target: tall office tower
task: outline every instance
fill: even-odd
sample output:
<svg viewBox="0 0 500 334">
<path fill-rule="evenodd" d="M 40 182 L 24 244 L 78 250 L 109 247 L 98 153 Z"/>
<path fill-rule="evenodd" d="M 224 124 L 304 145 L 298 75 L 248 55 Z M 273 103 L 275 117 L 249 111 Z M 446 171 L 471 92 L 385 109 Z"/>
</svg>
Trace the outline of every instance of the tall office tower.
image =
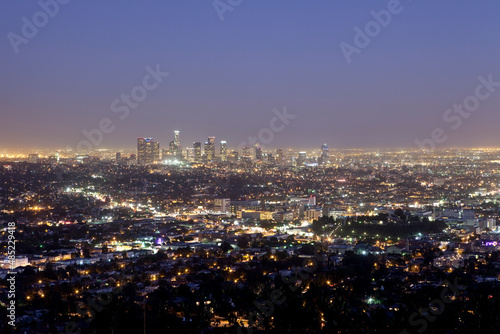
<svg viewBox="0 0 500 334">
<path fill-rule="evenodd" d="M 179 138 L 180 132 L 177 130 L 175 130 L 174 133 L 174 143 L 176 147 L 179 147 L 180 145 L 180 136 Z"/>
<path fill-rule="evenodd" d="M 228 159 L 228 161 L 235 163 L 237 163 L 239 159 L 239 156 L 238 151 L 233 151 L 229 154 Z"/>
<path fill-rule="evenodd" d="M 170 153 L 168 152 L 170 151 L 165 148 L 162 148 L 161 151 L 161 160 L 163 160 L 163 161 L 167 159 Z"/>
<path fill-rule="evenodd" d="M 146 164 L 147 162 L 146 142 L 147 139 L 145 138 L 138 138 L 137 141 L 137 158 L 138 164 Z"/>
<path fill-rule="evenodd" d="M 194 162 L 195 160 L 195 149 L 193 148 L 187 148 L 186 151 L 186 158 L 188 162 Z"/>
<path fill-rule="evenodd" d="M 159 142 L 153 142 L 152 147 L 152 156 L 153 162 L 159 162 L 160 160 L 160 146 Z"/>
<path fill-rule="evenodd" d="M 325 165 L 329 163 L 329 149 L 327 144 L 326 143 L 322 145 L 321 150 L 320 164 L 323 165 Z"/>
<path fill-rule="evenodd" d="M 275 160 L 275 159 L 272 153 L 268 153 L 267 156 L 267 160 L 270 162 L 274 162 Z"/>
<path fill-rule="evenodd" d="M 262 151 L 261 147 L 257 146 L 255 146 L 255 156 L 256 160 L 262 160 Z"/>
<path fill-rule="evenodd" d="M 251 151 L 250 147 L 245 146 L 245 147 L 242 148 L 242 157 L 249 158 L 247 157 L 251 157 Z"/>
<path fill-rule="evenodd" d="M 205 141 L 204 146 L 203 161 L 206 162 L 212 161 L 211 160 L 211 153 L 210 143 Z"/>
<path fill-rule="evenodd" d="M 175 147 L 175 142 L 173 141 L 172 140 L 169 144 L 169 154 L 171 155 L 175 155 L 176 150 Z"/>
<path fill-rule="evenodd" d="M 160 160 L 160 152 L 159 143 L 152 140 L 152 138 L 138 138 L 137 145 L 138 154 L 137 155 L 138 164 L 143 165 L 149 164 Z"/>
<path fill-rule="evenodd" d="M 246 146 L 242 148 L 242 152 L 241 161 L 248 163 L 252 162 L 252 159 L 251 148 Z"/>
<path fill-rule="evenodd" d="M 279 163 L 283 163 L 284 159 L 283 150 L 281 149 L 277 149 L 276 152 L 276 162 Z"/>
<path fill-rule="evenodd" d="M 298 158 L 297 163 L 300 165 L 304 164 L 306 160 L 306 152 L 299 152 L 299 154 Z"/>
<path fill-rule="evenodd" d="M 208 141 L 206 142 L 205 143 L 205 153 L 206 161 L 209 162 L 210 162 L 214 161 L 215 157 L 215 137 L 208 137 Z"/>
<path fill-rule="evenodd" d="M 182 146 L 178 146 L 177 151 L 176 159 L 177 159 L 181 161 L 182 161 L 184 157 L 183 156 L 182 150 Z"/>
<path fill-rule="evenodd" d="M 201 146 L 201 142 L 195 142 L 193 143 L 194 155 L 194 161 L 196 162 L 200 162 L 202 161 Z"/>
<path fill-rule="evenodd" d="M 220 158 L 222 162 L 226 162 L 227 160 L 227 145 L 226 141 L 221 141 L 220 144 Z"/>
<path fill-rule="evenodd" d="M 181 160 L 182 158 L 182 148 L 180 142 L 180 132 L 177 130 L 174 131 L 174 132 L 173 151 L 174 152 L 172 152 L 175 157 L 176 158 Z"/>
<path fill-rule="evenodd" d="M 120 152 L 116 152 L 116 155 L 115 160 L 117 165 L 118 163 L 118 165 L 122 163 L 122 159 L 121 154 Z"/>
</svg>

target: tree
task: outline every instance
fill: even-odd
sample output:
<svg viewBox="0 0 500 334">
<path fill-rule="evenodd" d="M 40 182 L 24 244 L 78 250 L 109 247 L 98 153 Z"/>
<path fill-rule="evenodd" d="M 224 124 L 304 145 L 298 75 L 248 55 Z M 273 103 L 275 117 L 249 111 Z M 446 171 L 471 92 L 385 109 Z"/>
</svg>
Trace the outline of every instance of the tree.
<svg viewBox="0 0 500 334">
<path fill-rule="evenodd" d="M 82 254 L 84 258 L 88 258 L 92 257 L 90 255 L 90 250 L 88 248 L 84 248 L 82 251 Z"/>
<path fill-rule="evenodd" d="M 244 235 L 238 237 L 237 242 L 238 247 L 242 248 L 243 249 L 248 247 L 250 240 L 248 236 Z"/>
<path fill-rule="evenodd" d="M 322 221 L 318 220 L 314 220 L 312 224 L 312 229 L 315 234 L 321 234 L 323 228 L 323 224 Z"/>
<path fill-rule="evenodd" d="M 226 253 L 234 248 L 226 241 L 225 241 L 223 242 L 222 243 L 220 247 L 222 251 L 222 252 Z"/>
</svg>

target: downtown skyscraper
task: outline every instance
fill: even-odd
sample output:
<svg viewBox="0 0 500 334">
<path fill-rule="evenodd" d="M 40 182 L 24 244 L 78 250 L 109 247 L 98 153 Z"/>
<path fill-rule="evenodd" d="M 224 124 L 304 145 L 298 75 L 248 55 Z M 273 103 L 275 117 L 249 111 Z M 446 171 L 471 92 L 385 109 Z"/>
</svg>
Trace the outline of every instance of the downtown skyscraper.
<svg viewBox="0 0 500 334">
<path fill-rule="evenodd" d="M 180 131 L 176 130 L 174 132 L 174 140 L 170 142 L 169 147 L 169 153 L 175 158 L 181 160 L 182 158 L 182 148 L 180 142 Z"/>
<path fill-rule="evenodd" d="M 326 143 L 322 145 L 321 150 L 321 155 L 319 160 L 319 164 L 322 165 L 328 164 L 329 162 L 329 149 L 327 144 Z"/>
<path fill-rule="evenodd" d="M 206 142 L 205 143 L 205 158 L 206 162 L 211 162 L 215 160 L 215 137 L 208 137 L 208 141 Z"/>
<path fill-rule="evenodd" d="M 227 145 L 226 141 L 221 141 L 220 144 L 220 159 L 222 162 L 226 162 L 227 160 Z"/>
<path fill-rule="evenodd" d="M 160 150 L 159 143 L 154 141 L 152 138 L 143 138 L 141 137 L 137 139 L 137 161 L 139 165 L 143 165 L 150 164 L 156 162 L 160 160 Z"/>
<path fill-rule="evenodd" d="M 193 143 L 194 155 L 194 161 L 197 162 L 201 162 L 202 160 L 202 155 L 201 142 L 195 142 Z"/>
</svg>

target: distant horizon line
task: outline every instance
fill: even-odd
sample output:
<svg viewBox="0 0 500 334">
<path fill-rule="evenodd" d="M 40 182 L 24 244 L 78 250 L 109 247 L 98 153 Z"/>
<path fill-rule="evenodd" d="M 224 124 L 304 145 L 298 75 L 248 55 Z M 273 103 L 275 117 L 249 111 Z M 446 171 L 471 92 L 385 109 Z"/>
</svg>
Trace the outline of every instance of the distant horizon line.
<svg viewBox="0 0 500 334">
<path fill-rule="evenodd" d="M 393 153 L 414 152 L 427 152 L 427 153 L 451 150 L 500 150 L 500 146 L 481 146 L 479 147 L 453 146 L 437 148 L 432 150 L 426 150 L 416 147 L 350 147 L 329 147 L 329 150 L 338 151 L 364 151 L 371 152 L 380 151 Z M 106 153 L 127 152 L 137 152 L 137 147 L 108 147 L 106 148 L 100 148 L 90 151 L 80 152 L 72 151 L 62 148 L 0 148 L 0 156 L 14 154 L 38 154 L 45 153 L 78 154 Z M 321 146 L 313 148 L 278 147 L 264 148 L 263 152 L 275 151 L 279 149 L 287 151 L 321 151 Z M 234 147 L 228 146 L 228 151 L 238 151 L 238 147 Z M 190 148 L 192 146 L 187 146 L 182 149 Z M 256 145 L 250 145 L 247 147 L 253 147 Z"/>
</svg>

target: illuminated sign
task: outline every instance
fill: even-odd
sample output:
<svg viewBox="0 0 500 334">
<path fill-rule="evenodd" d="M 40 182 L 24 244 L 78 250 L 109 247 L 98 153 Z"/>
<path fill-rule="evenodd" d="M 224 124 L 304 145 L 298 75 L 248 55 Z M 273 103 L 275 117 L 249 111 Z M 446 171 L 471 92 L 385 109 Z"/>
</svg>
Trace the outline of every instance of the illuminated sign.
<svg viewBox="0 0 500 334">
<path fill-rule="evenodd" d="M 491 246 L 495 247 L 499 244 L 498 243 L 497 241 L 484 241 L 482 242 L 483 246 Z"/>
</svg>

